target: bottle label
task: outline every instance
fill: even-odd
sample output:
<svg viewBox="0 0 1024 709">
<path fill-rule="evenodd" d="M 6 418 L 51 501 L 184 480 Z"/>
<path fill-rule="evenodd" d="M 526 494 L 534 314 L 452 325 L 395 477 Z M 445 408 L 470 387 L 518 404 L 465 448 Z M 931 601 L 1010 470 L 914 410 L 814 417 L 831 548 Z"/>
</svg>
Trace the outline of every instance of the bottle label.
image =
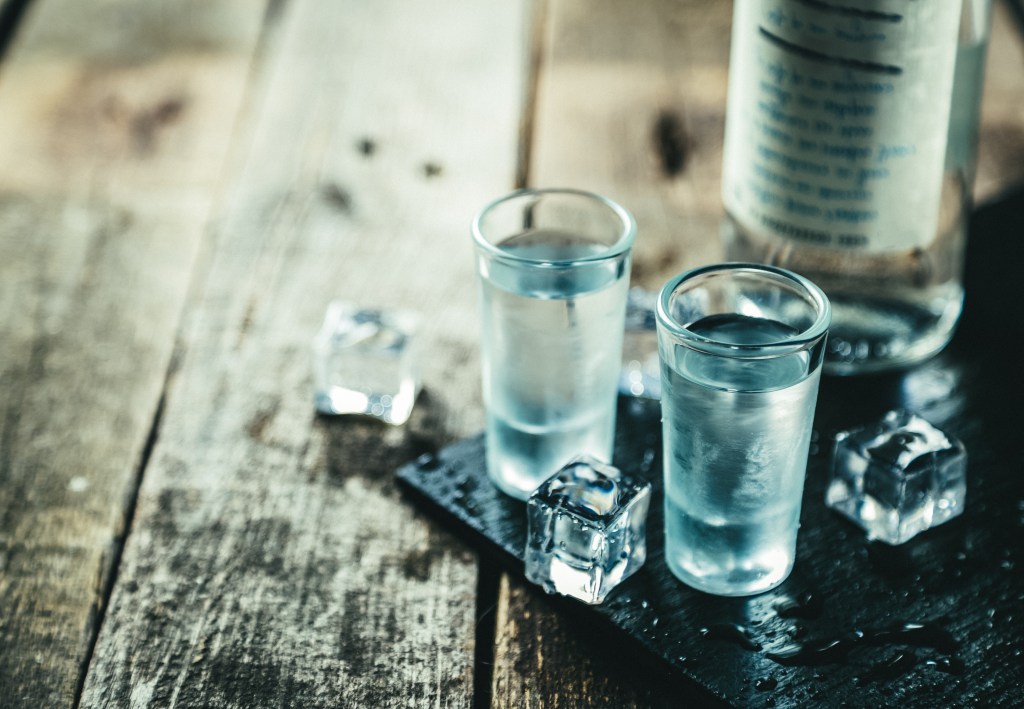
<svg viewBox="0 0 1024 709">
<path fill-rule="evenodd" d="M 953 0 L 735 0 L 723 172 L 723 200 L 727 210 L 747 228 L 822 247 L 877 251 L 927 245 L 934 237 L 938 222 L 958 37 L 961 2 Z"/>
</svg>

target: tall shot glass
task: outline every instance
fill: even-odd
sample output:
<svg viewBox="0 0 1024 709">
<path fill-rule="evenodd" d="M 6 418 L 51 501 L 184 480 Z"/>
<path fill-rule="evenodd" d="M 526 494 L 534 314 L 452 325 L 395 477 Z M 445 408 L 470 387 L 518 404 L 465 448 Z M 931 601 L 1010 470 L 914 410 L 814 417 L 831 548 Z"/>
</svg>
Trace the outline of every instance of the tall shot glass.
<svg viewBox="0 0 1024 709">
<path fill-rule="evenodd" d="M 809 280 L 786 270 L 765 265 L 730 263 L 703 267 L 675 276 L 661 291 L 656 314 L 661 364 L 664 455 L 666 559 L 671 572 L 685 583 L 701 591 L 724 596 L 741 596 L 764 592 L 783 582 L 792 571 L 810 438 L 831 308 L 825 294 Z"/>
<path fill-rule="evenodd" d="M 611 463 L 631 249 L 636 232 L 634 219 L 624 208 L 601 196 L 575 189 L 519 190 L 490 203 L 474 220 L 472 228 L 478 267 L 481 310 L 483 398 L 486 410 L 486 457 L 489 476 L 500 490 L 514 497 L 525 500 L 536 487 L 569 460 L 583 453 Z"/>
</svg>

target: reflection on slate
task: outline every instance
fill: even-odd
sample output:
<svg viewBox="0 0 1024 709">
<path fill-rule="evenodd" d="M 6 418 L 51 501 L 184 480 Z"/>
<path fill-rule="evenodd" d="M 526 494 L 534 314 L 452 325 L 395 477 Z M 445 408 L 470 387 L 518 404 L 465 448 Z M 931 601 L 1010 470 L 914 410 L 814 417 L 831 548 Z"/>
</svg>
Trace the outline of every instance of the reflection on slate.
<svg viewBox="0 0 1024 709">
<path fill-rule="evenodd" d="M 1018 354 L 1010 347 L 1024 325 L 1012 299 L 1024 260 L 1024 188 L 974 214 L 968 252 L 965 318 L 951 345 L 934 360 L 904 373 L 822 381 L 804 498 L 796 566 L 790 579 L 774 591 L 744 599 L 719 598 L 693 591 L 673 578 L 663 562 L 660 413 L 655 401 L 620 399 L 615 464 L 630 473 L 647 478 L 655 485 L 648 528 L 648 560 L 644 568 L 611 593 L 603 605 L 593 607 L 554 597 L 549 602 L 619 641 L 632 641 L 669 672 L 736 706 L 801 706 L 820 702 L 861 706 L 1008 706 L 1019 702 L 1024 684 L 1024 484 L 1020 413 L 1013 409 L 1024 397 Z M 824 506 L 833 436 L 839 431 L 870 421 L 897 407 L 911 408 L 963 441 L 969 453 L 967 502 L 964 515 L 896 547 L 866 541 L 862 531 Z M 482 436 L 462 441 L 402 468 L 397 475 L 405 491 L 520 577 L 526 524 L 524 504 L 499 495 L 486 478 Z"/>
</svg>

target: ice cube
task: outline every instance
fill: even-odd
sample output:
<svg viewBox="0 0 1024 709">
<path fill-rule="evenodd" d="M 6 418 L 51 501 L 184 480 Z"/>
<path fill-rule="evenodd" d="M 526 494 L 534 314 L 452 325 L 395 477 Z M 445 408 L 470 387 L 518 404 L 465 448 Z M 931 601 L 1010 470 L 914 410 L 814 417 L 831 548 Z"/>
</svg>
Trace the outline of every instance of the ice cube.
<svg viewBox="0 0 1024 709">
<path fill-rule="evenodd" d="M 966 451 L 961 443 L 916 414 L 905 410 L 888 412 L 880 422 L 843 432 L 837 436 L 834 450 L 832 478 L 826 494 L 826 504 L 861 526 L 871 538 L 895 545 L 905 542 L 924 530 L 938 525 L 962 513 L 966 494 Z"/>
<path fill-rule="evenodd" d="M 660 367 L 655 320 L 657 293 L 634 287 L 628 293 L 623 344 L 623 354 L 619 382 L 619 392 L 626 395 L 660 400 L 661 389 L 660 382 Z"/>
<path fill-rule="evenodd" d="M 413 342 L 419 317 L 412 312 L 364 309 L 343 301 L 332 301 L 329 306 L 322 327 L 313 340 L 314 397 L 316 409 L 325 414 L 358 414 L 371 416 L 396 425 L 406 422 L 410 416 L 419 387 Z"/>
<path fill-rule="evenodd" d="M 570 596 L 591 604 L 599 604 L 615 586 L 638 570 L 646 559 L 645 529 L 651 486 L 589 456 L 580 456 L 567 464 L 535 490 L 527 502 L 528 532 L 526 554 L 526 575 L 529 580 L 542 586 L 546 592 Z"/>
</svg>

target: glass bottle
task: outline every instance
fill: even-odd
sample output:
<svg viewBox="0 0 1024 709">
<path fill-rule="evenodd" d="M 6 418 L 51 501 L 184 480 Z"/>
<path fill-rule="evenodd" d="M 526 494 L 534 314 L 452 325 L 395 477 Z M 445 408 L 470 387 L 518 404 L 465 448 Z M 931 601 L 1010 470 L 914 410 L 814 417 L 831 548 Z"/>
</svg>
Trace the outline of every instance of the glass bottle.
<svg viewBox="0 0 1024 709">
<path fill-rule="evenodd" d="M 962 270 L 976 155 L 978 120 L 992 0 L 951 0 L 909 3 L 904 0 L 735 0 L 722 189 L 726 215 L 722 234 L 728 260 L 769 262 L 801 273 L 826 290 L 834 309 L 824 371 L 839 375 L 892 369 L 921 361 L 940 351 L 951 338 L 963 306 Z"/>
</svg>

